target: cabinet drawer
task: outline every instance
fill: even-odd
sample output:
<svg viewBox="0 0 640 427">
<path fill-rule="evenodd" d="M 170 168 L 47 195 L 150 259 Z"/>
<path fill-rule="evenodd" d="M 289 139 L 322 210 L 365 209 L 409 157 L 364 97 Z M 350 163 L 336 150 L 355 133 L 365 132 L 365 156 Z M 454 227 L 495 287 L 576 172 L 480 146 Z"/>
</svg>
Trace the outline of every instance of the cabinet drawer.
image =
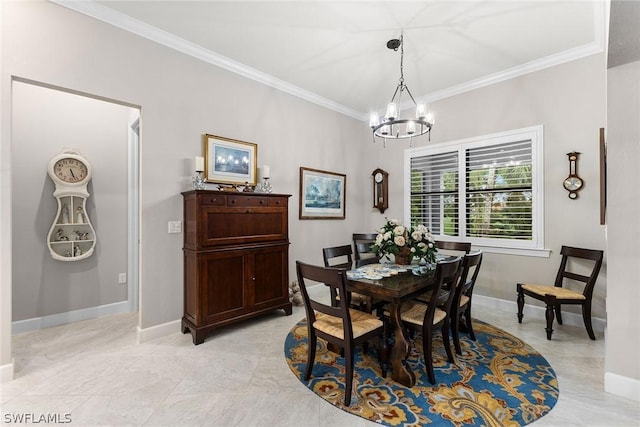
<svg viewBox="0 0 640 427">
<path fill-rule="evenodd" d="M 268 199 L 270 208 L 271 207 L 287 207 L 288 200 L 287 197 L 272 197 Z"/>
<path fill-rule="evenodd" d="M 200 199 L 200 205 L 205 206 L 225 206 L 225 204 L 226 200 L 224 195 L 203 195 Z"/>
<path fill-rule="evenodd" d="M 253 207 L 260 206 L 268 206 L 269 202 L 267 197 L 243 196 L 228 196 L 228 207 L 244 207 L 249 206 Z"/>
</svg>

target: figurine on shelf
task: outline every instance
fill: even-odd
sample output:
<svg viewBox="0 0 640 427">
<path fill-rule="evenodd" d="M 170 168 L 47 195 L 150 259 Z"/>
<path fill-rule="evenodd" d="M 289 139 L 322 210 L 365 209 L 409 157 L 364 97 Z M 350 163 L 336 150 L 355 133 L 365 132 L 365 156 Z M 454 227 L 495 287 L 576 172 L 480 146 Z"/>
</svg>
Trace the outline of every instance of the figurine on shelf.
<svg viewBox="0 0 640 427">
<path fill-rule="evenodd" d="M 64 233 L 62 229 L 58 229 L 56 235 L 57 242 L 58 241 L 68 241 L 69 239 L 66 235 L 62 234 Z"/>
<path fill-rule="evenodd" d="M 62 224 L 67 224 L 70 222 L 69 219 L 69 214 L 68 205 L 66 204 L 64 204 L 62 208 L 61 221 Z"/>
<path fill-rule="evenodd" d="M 75 246 L 74 249 L 74 256 L 77 257 L 82 255 L 82 250 L 79 246 Z"/>
<path fill-rule="evenodd" d="M 75 229 L 76 239 L 77 240 L 87 240 L 88 238 L 89 233 L 76 230 Z"/>
<path fill-rule="evenodd" d="M 254 192 L 255 188 L 255 186 L 252 186 L 247 183 L 249 182 L 245 182 L 243 190 L 243 192 Z"/>
<path fill-rule="evenodd" d="M 83 208 L 80 206 L 78 206 L 76 210 L 76 223 L 85 223 Z"/>
</svg>

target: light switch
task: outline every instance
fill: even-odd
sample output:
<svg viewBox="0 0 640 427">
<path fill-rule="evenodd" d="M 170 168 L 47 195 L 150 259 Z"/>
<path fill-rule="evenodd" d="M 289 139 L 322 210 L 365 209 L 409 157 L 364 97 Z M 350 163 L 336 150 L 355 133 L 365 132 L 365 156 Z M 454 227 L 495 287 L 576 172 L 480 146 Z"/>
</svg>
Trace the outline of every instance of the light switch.
<svg viewBox="0 0 640 427">
<path fill-rule="evenodd" d="M 168 224 L 168 233 L 181 233 L 182 231 L 182 225 L 181 221 L 169 221 Z"/>
</svg>

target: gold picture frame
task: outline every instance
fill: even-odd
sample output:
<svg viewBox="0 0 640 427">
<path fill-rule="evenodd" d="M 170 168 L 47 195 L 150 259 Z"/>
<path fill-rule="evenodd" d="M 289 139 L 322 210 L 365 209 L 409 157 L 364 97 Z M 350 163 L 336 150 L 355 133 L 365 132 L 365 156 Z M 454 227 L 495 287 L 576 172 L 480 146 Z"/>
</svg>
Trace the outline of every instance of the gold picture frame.
<svg viewBox="0 0 640 427">
<path fill-rule="evenodd" d="M 242 185 L 246 183 L 249 185 L 257 185 L 257 144 L 210 134 L 204 134 L 205 158 L 205 173 L 204 178 L 206 182 L 223 184 Z"/>
</svg>

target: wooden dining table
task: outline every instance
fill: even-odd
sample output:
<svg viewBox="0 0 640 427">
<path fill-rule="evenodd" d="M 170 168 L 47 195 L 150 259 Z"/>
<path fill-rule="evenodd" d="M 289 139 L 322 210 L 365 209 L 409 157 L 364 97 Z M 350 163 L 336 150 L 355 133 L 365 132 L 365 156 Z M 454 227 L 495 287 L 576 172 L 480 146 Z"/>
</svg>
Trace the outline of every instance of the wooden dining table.
<svg viewBox="0 0 640 427">
<path fill-rule="evenodd" d="M 414 387 L 416 380 L 415 374 L 405 362 L 410 352 L 411 344 L 402 327 L 401 314 L 402 303 L 413 298 L 421 293 L 429 290 L 435 284 L 434 269 L 422 275 L 414 275 L 409 267 L 407 271 L 376 279 L 364 277 L 359 274 L 354 274 L 359 270 L 353 270 L 347 274 L 347 290 L 369 296 L 376 300 L 389 301 L 389 315 L 392 327 L 394 340 L 393 345 L 390 349 L 386 338 L 381 342 L 380 357 L 382 363 L 390 363 L 393 380 L 408 387 Z"/>
</svg>

